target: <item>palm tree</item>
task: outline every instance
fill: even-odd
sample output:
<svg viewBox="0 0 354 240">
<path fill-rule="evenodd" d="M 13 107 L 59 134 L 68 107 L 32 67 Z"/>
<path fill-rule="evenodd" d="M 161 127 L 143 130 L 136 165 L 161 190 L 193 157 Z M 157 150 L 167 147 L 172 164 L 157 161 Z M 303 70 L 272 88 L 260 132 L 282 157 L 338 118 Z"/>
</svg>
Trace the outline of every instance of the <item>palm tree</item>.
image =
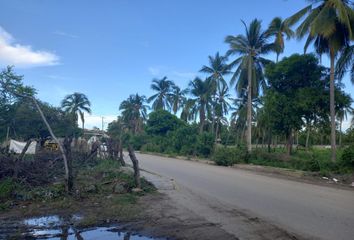
<svg viewBox="0 0 354 240">
<path fill-rule="evenodd" d="M 126 122 L 129 127 L 133 132 L 134 134 L 140 132 L 142 129 L 142 123 L 146 120 L 148 107 L 149 106 L 145 105 L 146 101 L 146 97 L 142 95 L 142 96 L 138 94 L 131 94 L 128 99 L 123 101 L 120 105 L 118 109 L 122 111 L 122 117 L 124 122 Z"/>
<path fill-rule="evenodd" d="M 210 105 L 212 101 L 212 92 L 213 94 L 212 80 L 210 79 L 203 80 L 198 77 L 197 76 L 194 80 L 189 83 L 190 90 L 190 94 L 194 97 L 190 100 L 190 103 L 193 103 L 193 108 L 192 106 L 191 112 L 192 116 L 196 119 L 199 114 L 200 126 L 200 132 L 203 132 L 204 130 L 207 114 L 210 114 Z"/>
<path fill-rule="evenodd" d="M 173 81 L 167 79 L 167 77 L 166 76 L 161 79 L 153 79 L 151 86 L 151 89 L 157 92 L 157 93 L 147 99 L 149 103 L 153 101 L 152 107 L 154 110 L 163 109 L 170 109 L 170 100 L 172 96 L 171 91 L 171 90 L 174 85 Z"/>
<path fill-rule="evenodd" d="M 230 106 L 230 110 L 232 110 L 231 115 L 231 123 L 239 130 L 241 130 L 240 137 L 243 136 L 247 125 L 248 109 L 248 98 L 246 93 L 240 98 L 231 99 L 233 103 L 231 108 Z M 252 99 L 252 120 L 255 120 L 256 113 L 258 106 L 259 102 L 259 98 L 254 98 L 256 99 Z"/>
<path fill-rule="evenodd" d="M 209 66 L 204 65 L 201 69 L 200 72 L 206 73 L 209 74 L 208 78 L 212 79 L 215 83 L 217 86 L 223 84 L 223 85 L 227 85 L 226 80 L 225 82 L 224 76 L 229 74 L 232 72 L 229 70 L 229 66 L 226 62 L 228 58 L 224 56 L 220 56 L 219 52 L 216 52 L 215 57 L 209 56 L 208 55 L 209 61 Z"/>
<path fill-rule="evenodd" d="M 85 121 L 84 118 L 84 114 L 85 112 L 91 114 L 91 104 L 86 95 L 82 93 L 75 92 L 74 94 L 68 95 L 62 100 L 61 105 L 61 106 L 64 110 L 64 111 L 74 115 L 75 116 L 75 120 L 77 120 L 77 115 L 79 115 L 82 122 L 82 128 L 84 132 L 84 125 Z"/>
<path fill-rule="evenodd" d="M 224 76 L 230 74 L 231 72 L 227 63 L 226 64 L 227 58 L 228 57 L 222 56 L 221 57 L 218 51 L 213 58 L 213 56 L 208 56 L 209 60 L 209 66 L 204 65 L 201 69 L 200 72 L 202 72 L 208 74 L 208 78 L 212 81 L 213 85 L 213 91 L 214 91 L 212 95 L 214 102 L 215 100 L 217 88 L 221 88 L 225 85 L 227 88 L 227 83 L 224 78 Z M 216 104 L 213 104 L 212 107 L 211 111 L 212 123 L 212 129 L 214 133 L 214 124 L 216 119 L 216 115 L 215 111 Z"/>
<path fill-rule="evenodd" d="M 221 124 L 227 124 L 227 119 L 224 117 L 227 115 L 230 108 L 230 104 L 228 100 L 230 100 L 230 95 L 228 92 L 228 86 L 223 84 L 221 86 L 219 85 L 215 96 L 214 105 L 213 109 L 214 109 L 215 118 L 216 122 L 215 136 L 216 142 L 220 137 L 219 135 Z M 214 123 L 214 118 L 213 121 Z"/>
<path fill-rule="evenodd" d="M 294 34 L 294 33 L 291 29 L 287 21 L 279 17 L 275 17 L 271 22 L 268 28 L 267 32 L 270 36 L 274 36 L 274 50 L 276 53 L 276 62 L 278 62 L 279 56 L 280 54 L 284 52 L 285 44 L 284 35 L 286 36 L 287 40 L 291 38 Z"/>
<path fill-rule="evenodd" d="M 234 55 L 238 55 L 240 56 L 230 63 L 230 67 L 237 67 L 231 79 L 230 84 L 233 85 L 237 79 L 236 89 L 239 96 L 240 96 L 247 90 L 248 94 L 247 105 L 247 145 L 248 151 L 252 150 L 252 106 L 252 98 L 258 96 L 260 87 L 265 87 L 265 81 L 263 73 L 264 65 L 270 62 L 261 56 L 268 53 L 274 49 L 274 45 L 268 43 L 269 34 L 261 30 L 261 21 L 254 19 L 250 24 L 248 28 L 242 20 L 246 30 L 245 35 L 229 36 L 226 37 L 225 42 L 229 44 L 229 49 L 227 52 L 227 56 Z"/>
<path fill-rule="evenodd" d="M 296 35 L 300 38 L 307 36 L 307 39 L 304 48 L 306 52 L 309 45 L 313 43 L 317 53 L 321 55 L 325 53 L 329 54 L 330 60 L 330 105 L 331 127 L 331 139 L 332 161 L 336 161 L 336 141 L 335 96 L 335 61 L 337 56 L 345 47 L 349 46 L 350 41 L 354 39 L 353 31 L 354 17 L 353 9 L 349 0 L 311 0 L 311 4 L 309 5 L 292 16 L 287 20 L 290 26 L 300 21 L 304 16 L 305 18 L 301 24 L 296 28 Z"/>
<path fill-rule="evenodd" d="M 172 91 L 170 95 L 170 105 L 172 106 L 172 110 L 175 115 L 179 109 L 183 106 L 186 100 L 185 94 L 186 95 L 188 91 L 187 89 L 181 90 L 178 86 L 174 85 L 173 87 L 172 85 Z"/>
<path fill-rule="evenodd" d="M 337 60 L 336 67 L 336 75 L 337 79 L 342 79 L 347 71 L 351 72 L 350 73 L 350 78 L 352 83 L 354 84 L 354 45 L 346 47 L 341 51 L 341 53 L 339 59 Z"/>
</svg>

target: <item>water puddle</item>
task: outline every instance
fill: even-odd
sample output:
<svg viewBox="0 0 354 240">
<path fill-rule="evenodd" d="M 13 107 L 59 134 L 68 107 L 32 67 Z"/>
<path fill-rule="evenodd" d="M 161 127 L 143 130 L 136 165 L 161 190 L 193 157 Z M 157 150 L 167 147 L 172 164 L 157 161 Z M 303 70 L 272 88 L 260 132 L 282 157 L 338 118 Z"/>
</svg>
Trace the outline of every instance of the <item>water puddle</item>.
<svg viewBox="0 0 354 240">
<path fill-rule="evenodd" d="M 7 233 L 5 239 L 14 236 L 21 239 L 40 239 L 63 240 L 94 240 L 98 239 L 113 240 L 159 240 L 157 239 L 135 234 L 125 231 L 121 231 L 118 226 L 100 227 L 96 227 L 85 229 L 78 229 L 74 227 L 75 223 L 80 221 L 82 217 L 78 215 L 74 215 L 69 217 L 63 217 L 54 215 L 52 216 L 46 216 L 35 218 L 24 219 L 20 224 L 14 225 L 6 229 L 5 232 Z M 16 229 L 16 232 L 9 231 L 10 228 Z M 1 233 L 4 229 L 0 229 L 0 239 L 2 234 Z"/>
</svg>

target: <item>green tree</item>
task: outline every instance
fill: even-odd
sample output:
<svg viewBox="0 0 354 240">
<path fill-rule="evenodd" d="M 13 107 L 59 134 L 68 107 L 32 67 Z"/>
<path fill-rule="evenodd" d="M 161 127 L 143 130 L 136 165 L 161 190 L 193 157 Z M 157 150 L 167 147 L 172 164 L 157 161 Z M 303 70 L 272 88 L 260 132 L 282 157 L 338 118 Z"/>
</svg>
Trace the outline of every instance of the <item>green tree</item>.
<svg viewBox="0 0 354 240">
<path fill-rule="evenodd" d="M 322 102 L 321 96 L 326 95 L 325 81 L 328 76 L 328 72 L 324 67 L 320 66 L 316 57 L 312 55 L 301 55 L 295 54 L 284 59 L 276 64 L 269 65 L 266 69 L 266 74 L 269 84 L 269 88 L 264 97 L 264 105 L 265 111 L 270 113 L 270 121 L 275 131 L 286 136 L 287 140 L 287 153 L 291 154 L 293 142 L 293 132 L 298 131 L 304 126 L 304 118 L 309 118 L 308 113 L 318 109 L 308 103 L 308 101 L 312 101 L 320 106 L 324 106 L 318 102 Z"/>
<path fill-rule="evenodd" d="M 270 36 L 274 36 L 274 50 L 276 54 L 276 61 L 277 63 L 279 59 L 279 55 L 284 52 L 285 45 L 284 34 L 288 40 L 289 39 L 294 35 L 294 33 L 291 29 L 287 21 L 279 17 L 275 17 L 271 22 L 268 28 L 267 32 Z"/>
<path fill-rule="evenodd" d="M 222 125 L 226 125 L 228 122 L 227 123 L 227 118 L 225 117 L 228 113 L 231 106 L 230 105 L 229 101 L 231 98 L 229 93 L 228 92 L 228 86 L 223 84 L 217 86 L 217 90 L 213 104 L 214 113 L 215 117 L 215 123 L 216 127 L 215 128 L 215 139 L 217 142 L 220 138 L 220 131 L 222 127 Z"/>
<path fill-rule="evenodd" d="M 230 74 L 231 72 L 229 68 L 229 66 L 226 62 L 228 57 L 222 56 L 221 57 L 218 51 L 213 58 L 213 56 L 208 56 L 209 62 L 209 66 L 204 65 L 201 69 L 200 72 L 202 72 L 208 74 L 208 78 L 212 79 L 213 82 L 214 80 L 215 86 L 227 85 L 227 82 L 225 81 L 224 76 Z"/>
<path fill-rule="evenodd" d="M 157 110 L 161 109 L 166 110 L 171 108 L 170 104 L 172 96 L 173 96 L 171 92 L 172 88 L 174 85 L 173 81 L 167 79 L 166 75 L 164 78 L 160 79 L 153 79 L 153 83 L 151 85 L 151 89 L 155 91 L 156 92 L 158 92 L 147 99 L 149 103 L 153 101 L 152 108 L 152 109 Z"/>
<path fill-rule="evenodd" d="M 135 94 L 131 94 L 128 99 L 123 101 L 120 105 L 118 109 L 122 111 L 122 117 L 123 121 L 127 124 L 128 128 L 135 134 L 142 131 L 143 123 L 146 119 L 147 115 L 147 111 L 148 107 L 145 103 L 146 103 L 146 97 L 143 95 Z"/>
<path fill-rule="evenodd" d="M 174 115 L 164 110 L 158 110 L 150 113 L 147 122 L 146 127 L 146 131 L 148 134 L 155 135 L 166 135 L 169 131 L 173 131 L 186 124 L 185 122 L 179 119 Z"/>
<path fill-rule="evenodd" d="M 307 38 L 304 49 L 306 50 L 309 45 L 313 43 L 317 53 L 322 54 L 326 53 L 329 54 L 330 60 L 330 105 L 331 127 L 331 137 L 332 161 L 336 161 L 336 141 L 335 96 L 335 61 L 337 56 L 345 47 L 349 46 L 350 42 L 354 39 L 353 31 L 354 27 L 354 14 L 352 4 L 349 0 L 312 0 L 310 5 L 309 5 L 292 16 L 287 20 L 291 26 L 304 18 L 300 25 L 296 28 L 296 35 L 300 38 L 307 36 Z"/>
<path fill-rule="evenodd" d="M 187 89 L 181 90 L 178 86 L 174 85 L 173 87 L 172 85 L 171 100 L 171 104 L 173 113 L 176 114 L 178 110 L 182 108 L 186 101 L 186 99 L 185 95 L 186 95 L 188 91 Z"/>
<path fill-rule="evenodd" d="M 210 114 L 210 108 L 212 100 L 213 88 L 213 81 L 210 79 L 205 79 L 204 81 L 198 77 L 197 76 L 194 80 L 189 83 L 190 91 L 190 93 L 192 97 L 191 101 L 189 102 L 193 104 L 193 105 L 191 109 L 191 112 L 194 117 L 195 118 L 199 117 L 200 125 L 200 132 L 204 132 L 206 119 L 207 114 Z"/>
<path fill-rule="evenodd" d="M 75 93 L 68 95 L 62 100 L 61 105 L 61 106 L 64 110 L 66 112 L 75 116 L 75 120 L 77 120 L 77 116 L 79 115 L 82 123 L 82 128 L 84 132 L 84 122 L 85 124 L 84 114 L 85 112 L 90 114 L 91 112 L 91 104 L 86 95 L 82 93 L 75 92 Z"/>
<path fill-rule="evenodd" d="M 231 79 L 230 83 L 233 85 L 237 79 L 236 89 L 238 94 L 242 96 L 242 92 L 246 91 L 248 92 L 247 109 L 247 145 L 248 151 L 252 151 L 252 98 L 258 95 L 260 87 L 265 86 L 265 81 L 263 73 L 264 66 L 270 62 L 261 56 L 265 55 L 274 49 L 273 44 L 268 44 L 269 35 L 261 29 L 261 21 L 254 19 L 247 28 L 245 22 L 242 22 L 245 27 L 245 35 L 229 36 L 226 37 L 225 42 L 229 44 L 229 49 L 227 52 L 227 56 L 234 55 L 240 56 L 230 63 L 230 67 L 236 67 L 236 70 Z"/>
</svg>

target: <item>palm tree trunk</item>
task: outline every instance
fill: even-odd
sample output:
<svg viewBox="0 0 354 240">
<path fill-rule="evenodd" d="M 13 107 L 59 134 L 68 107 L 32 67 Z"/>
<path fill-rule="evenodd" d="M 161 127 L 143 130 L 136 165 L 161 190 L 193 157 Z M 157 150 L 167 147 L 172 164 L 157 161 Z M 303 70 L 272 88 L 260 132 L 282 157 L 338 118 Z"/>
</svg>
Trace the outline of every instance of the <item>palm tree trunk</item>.
<svg viewBox="0 0 354 240">
<path fill-rule="evenodd" d="M 341 148 L 342 142 L 342 122 L 343 118 L 340 118 L 340 125 L 339 140 L 339 145 Z"/>
<path fill-rule="evenodd" d="M 202 104 L 201 103 L 200 116 L 200 133 L 202 133 L 204 129 L 205 117 L 204 105 Z"/>
<path fill-rule="evenodd" d="M 332 151 L 331 155 L 331 159 L 334 163 L 336 160 L 336 131 L 335 112 L 335 85 L 334 72 L 335 68 L 334 66 L 335 56 L 333 48 L 331 49 L 330 50 L 330 108 L 331 128 L 331 151 Z"/>
<path fill-rule="evenodd" d="M 247 110 L 247 148 L 250 153 L 252 150 L 252 108 L 252 56 L 249 57 L 248 72 L 248 91 Z"/>
</svg>

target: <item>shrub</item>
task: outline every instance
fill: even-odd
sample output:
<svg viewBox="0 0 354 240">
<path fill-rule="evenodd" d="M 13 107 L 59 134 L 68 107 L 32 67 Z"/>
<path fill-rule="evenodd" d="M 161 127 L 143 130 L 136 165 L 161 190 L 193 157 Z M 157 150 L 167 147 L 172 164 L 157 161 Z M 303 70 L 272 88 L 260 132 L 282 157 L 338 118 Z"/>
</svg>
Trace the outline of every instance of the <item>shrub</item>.
<svg viewBox="0 0 354 240">
<path fill-rule="evenodd" d="M 12 193 L 16 186 L 15 182 L 9 178 L 5 178 L 7 179 L 0 180 L 0 200 L 2 199 L 6 199 L 10 198 Z"/>
<path fill-rule="evenodd" d="M 347 167 L 354 168 L 354 144 L 352 144 L 352 145 L 344 149 L 341 158 L 341 164 L 345 167 Z"/>
<path fill-rule="evenodd" d="M 216 147 L 213 154 L 212 158 L 214 162 L 218 165 L 225 166 L 230 166 L 237 163 L 246 162 L 248 157 L 248 154 L 246 150 L 242 147 Z"/>
<path fill-rule="evenodd" d="M 198 134 L 197 140 L 196 151 L 197 155 L 205 157 L 207 157 L 211 155 L 214 145 L 214 135 L 210 133 L 206 132 L 204 132 L 199 135 Z"/>
</svg>

